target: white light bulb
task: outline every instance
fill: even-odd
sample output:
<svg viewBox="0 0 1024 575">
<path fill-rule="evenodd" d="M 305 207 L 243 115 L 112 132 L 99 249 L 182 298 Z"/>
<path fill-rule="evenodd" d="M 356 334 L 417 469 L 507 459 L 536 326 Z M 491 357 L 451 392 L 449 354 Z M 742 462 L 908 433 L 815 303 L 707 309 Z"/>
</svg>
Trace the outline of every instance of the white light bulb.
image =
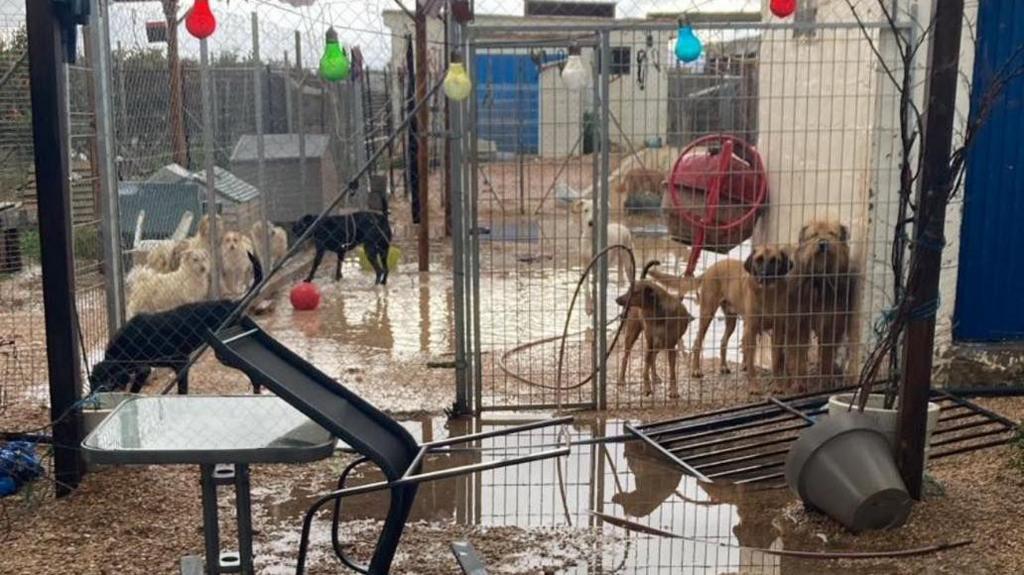
<svg viewBox="0 0 1024 575">
<path fill-rule="evenodd" d="M 576 91 L 581 90 L 589 84 L 590 80 L 590 72 L 587 66 L 583 62 L 579 54 L 570 54 L 568 57 L 561 73 L 561 77 L 566 86 L 571 90 Z"/>
</svg>

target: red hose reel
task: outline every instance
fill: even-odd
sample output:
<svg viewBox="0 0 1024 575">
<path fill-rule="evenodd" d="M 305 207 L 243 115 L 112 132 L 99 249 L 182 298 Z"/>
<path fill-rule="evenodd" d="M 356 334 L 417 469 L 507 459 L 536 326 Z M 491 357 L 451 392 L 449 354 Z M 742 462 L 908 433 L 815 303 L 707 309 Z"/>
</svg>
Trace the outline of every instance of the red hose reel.
<svg viewBox="0 0 1024 575">
<path fill-rule="evenodd" d="M 762 160 L 752 145 L 732 136 L 717 134 L 702 137 L 689 144 L 682 152 L 674 165 L 667 181 L 662 203 L 669 232 L 673 239 L 692 246 L 685 274 L 692 277 L 701 251 L 705 249 L 724 254 L 752 236 L 757 219 L 768 202 L 767 178 Z"/>
</svg>

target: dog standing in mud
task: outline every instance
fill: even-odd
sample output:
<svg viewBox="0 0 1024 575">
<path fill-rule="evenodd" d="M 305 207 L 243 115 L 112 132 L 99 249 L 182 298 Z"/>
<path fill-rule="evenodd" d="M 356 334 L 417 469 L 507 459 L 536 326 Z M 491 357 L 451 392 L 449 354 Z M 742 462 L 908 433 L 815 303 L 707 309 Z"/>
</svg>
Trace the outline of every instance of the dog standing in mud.
<svg viewBox="0 0 1024 575">
<path fill-rule="evenodd" d="M 836 362 L 838 351 L 844 344 L 851 326 L 857 274 L 851 262 L 848 229 L 837 220 L 828 218 L 811 220 L 801 230 L 795 256 L 797 271 L 807 295 L 805 315 L 809 318 L 809 328 L 816 338 L 818 345 L 818 374 L 821 379 L 820 384 L 829 385 L 842 375 L 843 369 Z"/>
<path fill-rule="evenodd" d="M 645 349 L 643 376 L 643 395 L 653 395 L 652 382 L 661 383 L 655 366 L 658 352 L 665 351 L 668 359 L 670 389 L 669 398 L 679 397 L 676 367 L 679 343 L 693 318 L 680 299 L 659 284 L 646 278 L 647 271 L 660 263 L 653 260 L 645 266 L 640 279 L 632 285 L 627 293 L 617 297 L 616 302 L 622 306 L 629 306 L 625 329 L 625 350 L 620 369 L 620 384 L 624 381 L 630 350 L 642 331 L 645 338 Z"/>
<path fill-rule="evenodd" d="M 691 361 L 691 377 L 702 378 L 701 353 L 704 339 L 717 311 L 721 309 L 725 316 L 726 325 L 720 345 L 719 372 L 723 374 L 731 373 L 727 361 L 728 342 L 735 330 L 739 315 L 745 320 L 741 338 L 742 356 L 742 368 L 750 378 L 754 378 L 757 337 L 762 333 L 772 333 L 774 376 L 796 379 L 806 370 L 806 351 L 809 332 L 798 310 L 801 298 L 800 286 L 790 274 L 795 265 L 788 247 L 757 246 L 745 261 L 729 259 L 714 264 L 699 278 L 674 276 L 651 270 L 651 276 L 667 285 L 675 286 L 681 296 L 688 292 L 699 290 L 700 320 Z"/>
</svg>

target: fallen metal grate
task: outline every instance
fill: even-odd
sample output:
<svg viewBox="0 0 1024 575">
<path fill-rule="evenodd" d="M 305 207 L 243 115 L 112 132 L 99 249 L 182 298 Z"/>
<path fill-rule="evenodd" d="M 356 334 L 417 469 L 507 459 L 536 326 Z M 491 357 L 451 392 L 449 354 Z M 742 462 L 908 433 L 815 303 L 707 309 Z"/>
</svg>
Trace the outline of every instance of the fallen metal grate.
<svg viewBox="0 0 1024 575">
<path fill-rule="evenodd" d="M 784 480 L 785 458 L 791 444 L 805 427 L 812 425 L 817 417 L 827 413 L 828 398 L 835 393 L 857 389 L 852 387 L 825 392 L 781 398 L 770 397 L 762 402 L 637 426 L 627 425 L 627 430 L 688 473 L 705 482 L 741 484 L 752 484 Z M 932 435 L 928 457 L 932 461 L 959 454 L 1005 444 L 1012 440 L 1017 426 L 1015 422 L 961 397 L 939 390 L 933 390 L 930 400 L 940 405 L 939 422 Z"/>
</svg>

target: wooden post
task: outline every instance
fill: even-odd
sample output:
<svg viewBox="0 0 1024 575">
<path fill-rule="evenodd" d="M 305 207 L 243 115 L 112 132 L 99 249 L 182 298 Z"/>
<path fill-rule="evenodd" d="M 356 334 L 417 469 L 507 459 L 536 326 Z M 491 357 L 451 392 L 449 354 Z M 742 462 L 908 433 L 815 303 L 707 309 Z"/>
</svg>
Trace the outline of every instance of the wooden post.
<svg viewBox="0 0 1024 575">
<path fill-rule="evenodd" d="M 910 495 L 916 499 L 921 498 L 928 402 L 930 394 L 935 322 L 947 199 L 954 183 L 950 168 L 950 159 L 954 126 L 959 57 L 964 0 L 935 0 L 933 36 L 925 101 L 927 106 L 925 123 L 921 180 L 916 196 L 917 213 L 910 267 L 918 273 L 907 289 L 911 310 L 904 342 L 904 364 L 900 395 L 897 435 L 899 467 Z"/>
<path fill-rule="evenodd" d="M 185 132 L 183 87 L 182 72 L 179 55 L 178 28 L 177 14 L 180 0 L 163 0 L 164 14 L 167 26 L 167 34 L 170 104 L 169 117 L 172 157 L 174 162 L 184 167 L 188 168 L 188 152 Z"/>
<path fill-rule="evenodd" d="M 430 131 L 429 120 L 429 106 L 421 105 L 418 110 L 417 119 L 418 135 L 419 139 L 417 160 L 418 168 L 418 191 L 420 223 L 418 233 L 418 271 L 429 271 L 429 135 Z M 418 0 L 415 14 L 415 66 L 416 98 L 417 104 L 426 98 L 428 74 L 427 55 L 427 17 L 422 0 Z"/>
<path fill-rule="evenodd" d="M 53 1 L 26 0 L 34 154 L 37 193 L 48 373 L 53 434 L 56 493 L 58 497 L 68 494 L 79 483 L 82 473 L 79 445 L 82 440 L 80 414 L 77 408 L 82 390 L 81 365 L 77 335 L 79 327 L 76 321 L 72 224 L 64 54 Z"/>
</svg>

